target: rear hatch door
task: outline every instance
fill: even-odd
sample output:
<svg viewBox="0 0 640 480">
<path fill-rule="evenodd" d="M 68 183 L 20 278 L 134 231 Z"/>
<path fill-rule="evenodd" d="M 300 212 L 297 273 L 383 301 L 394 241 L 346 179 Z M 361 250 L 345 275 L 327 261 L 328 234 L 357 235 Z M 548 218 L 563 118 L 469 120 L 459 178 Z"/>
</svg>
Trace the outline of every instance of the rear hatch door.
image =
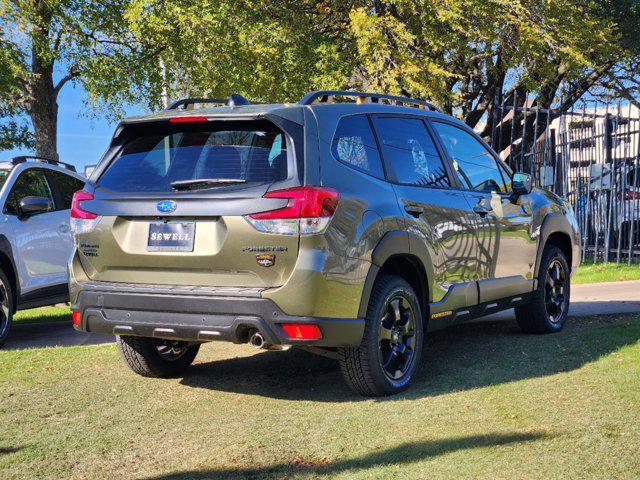
<svg viewBox="0 0 640 480">
<path fill-rule="evenodd" d="M 146 284 L 265 288 L 282 285 L 292 272 L 298 253 L 299 236 L 259 232 L 243 217 L 249 214 L 282 208 L 287 205 L 287 199 L 262 197 L 269 189 L 299 185 L 299 174 L 288 134 L 267 120 L 243 120 L 239 121 L 209 121 L 154 124 L 145 127 L 137 126 L 125 139 L 93 186 L 93 200 L 83 202 L 83 208 L 99 216 L 92 230 L 77 236 L 78 248 L 85 271 L 92 280 Z"/>
</svg>

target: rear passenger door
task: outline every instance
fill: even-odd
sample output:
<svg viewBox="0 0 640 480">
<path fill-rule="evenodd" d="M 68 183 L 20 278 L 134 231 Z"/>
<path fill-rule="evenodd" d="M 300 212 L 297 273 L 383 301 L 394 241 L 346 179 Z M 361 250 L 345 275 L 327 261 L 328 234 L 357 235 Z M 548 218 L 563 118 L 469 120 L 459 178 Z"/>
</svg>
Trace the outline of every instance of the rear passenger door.
<svg viewBox="0 0 640 480">
<path fill-rule="evenodd" d="M 372 116 L 387 171 L 387 177 L 394 185 L 400 207 L 404 213 L 407 230 L 420 236 L 430 253 L 434 263 L 434 283 L 431 287 L 434 302 L 442 301 L 452 285 L 459 285 L 462 302 L 459 306 L 447 304 L 447 309 L 477 304 L 477 291 L 474 283 L 466 283 L 476 277 L 475 253 L 476 249 L 476 239 L 469 227 L 469 217 L 472 213 L 462 192 L 451 189 L 452 172 L 442 157 L 422 117 L 376 115 Z"/>
<path fill-rule="evenodd" d="M 516 202 L 512 200 L 510 175 L 489 149 L 473 135 L 462 128 L 453 124 L 439 121 L 431 121 L 433 128 L 450 158 L 461 188 L 466 191 L 466 196 L 472 209 L 475 213 L 473 221 L 478 239 L 479 279 L 480 302 L 485 302 L 523 293 L 532 289 L 531 279 L 536 255 L 536 242 L 531 231 L 532 211 L 527 196 L 520 197 Z"/>
</svg>

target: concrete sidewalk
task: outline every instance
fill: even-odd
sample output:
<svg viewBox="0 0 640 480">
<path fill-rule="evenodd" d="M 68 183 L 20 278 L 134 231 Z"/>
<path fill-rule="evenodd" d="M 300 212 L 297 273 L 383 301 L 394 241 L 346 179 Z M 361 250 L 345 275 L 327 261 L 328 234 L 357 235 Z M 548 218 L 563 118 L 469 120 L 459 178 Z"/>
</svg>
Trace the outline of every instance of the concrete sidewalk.
<svg viewBox="0 0 640 480">
<path fill-rule="evenodd" d="M 640 281 L 629 281 L 594 284 L 572 285 L 570 316 L 575 317 L 608 314 L 640 312 Z M 60 346 L 71 346 L 101 344 L 114 341 L 114 335 L 83 333 L 74 331 L 70 323 L 57 323 L 26 325 L 18 325 L 14 326 L 4 349 L 18 349 Z M 485 317 L 482 320 L 514 320 L 513 310 L 509 310 Z"/>
<path fill-rule="evenodd" d="M 580 317 L 594 315 L 640 312 L 640 281 L 633 281 L 585 284 L 571 286 L 571 302 L 569 314 L 572 317 Z M 489 319 L 514 319 L 514 314 L 512 309 L 485 317 Z"/>
</svg>

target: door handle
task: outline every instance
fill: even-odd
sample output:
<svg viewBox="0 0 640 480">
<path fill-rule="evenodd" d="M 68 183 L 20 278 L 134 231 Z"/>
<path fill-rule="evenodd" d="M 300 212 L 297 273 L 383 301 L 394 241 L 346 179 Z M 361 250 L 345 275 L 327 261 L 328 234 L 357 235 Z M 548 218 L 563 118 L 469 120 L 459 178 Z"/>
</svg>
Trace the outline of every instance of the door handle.
<svg viewBox="0 0 640 480">
<path fill-rule="evenodd" d="M 416 205 L 405 205 L 404 207 L 405 211 L 414 217 L 417 218 L 424 213 L 424 208 Z"/>
<path fill-rule="evenodd" d="M 482 217 L 486 216 L 491 210 L 481 206 L 476 205 L 476 206 L 473 207 L 473 212 Z"/>
</svg>

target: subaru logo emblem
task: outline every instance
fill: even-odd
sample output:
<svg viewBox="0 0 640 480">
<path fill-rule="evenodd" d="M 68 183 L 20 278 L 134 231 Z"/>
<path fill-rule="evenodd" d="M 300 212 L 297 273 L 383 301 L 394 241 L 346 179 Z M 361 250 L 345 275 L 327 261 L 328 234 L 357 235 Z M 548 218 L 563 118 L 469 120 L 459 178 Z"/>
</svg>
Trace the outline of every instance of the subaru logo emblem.
<svg viewBox="0 0 640 480">
<path fill-rule="evenodd" d="M 162 213 L 172 213 L 176 210 L 177 206 L 176 202 L 172 200 L 165 200 L 158 202 L 156 206 L 157 210 Z"/>
</svg>

